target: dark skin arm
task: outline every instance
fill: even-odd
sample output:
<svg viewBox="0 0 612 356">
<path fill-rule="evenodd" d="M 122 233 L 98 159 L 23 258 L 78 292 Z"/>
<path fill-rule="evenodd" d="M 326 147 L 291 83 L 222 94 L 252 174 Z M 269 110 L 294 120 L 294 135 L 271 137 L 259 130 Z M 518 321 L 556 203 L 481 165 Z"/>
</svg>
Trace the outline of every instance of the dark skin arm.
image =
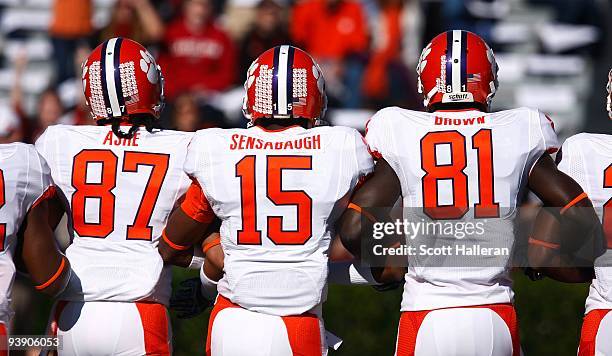
<svg viewBox="0 0 612 356">
<path fill-rule="evenodd" d="M 589 265 L 589 261 L 576 261 L 576 258 L 572 256 L 560 249 L 555 249 L 541 245 L 531 244 L 528 250 L 528 255 L 530 266 L 538 266 L 537 270 L 547 276 L 558 281 L 569 283 L 579 283 L 589 281 L 594 278 L 594 270 L 590 267 L 568 267 L 576 264 L 579 266 L 585 266 Z M 532 232 L 532 236 L 538 240 L 548 243 L 552 246 L 558 246 L 559 235 L 561 236 L 560 225 L 557 219 L 548 209 L 542 208 L 539 213 L 536 223 Z M 561 269 L 560 266 L 566 266 Z"/>
<path fill-rule="evenodd" d="M 398 178 L 391 166 L 382 158 L 377 161 L 374 172 L 354 194 L 350 201 L 364 209 L 375 207 L 385 216 L 379 221 L 387 221 L 391 209 L 401 194 L 401 186 Z M 363 218 L 362 214 L 352 209 L 346 209 L 338 224 L 340 239 L 345 248 L 356 258 L 362 258 L 362 241 L 372 242 L 372 236 L 368 233 L 372 230 L 373 222 Z M 396 263 L 390 263 L 385 267 L 372 267 L 372 273 L 377 282 L 384 283 L 398 281 L 402 279 L 405 273 L 405 268 Z M 398 239 L 397 243 L 401 243 Z"/>
<path fill-rule="evenodd" d="M 35 286 L 40 286 L 51 280 L 57 273 L 63 260 L 65 264 L 60 274 L 56 276 L 53 282 L 40 291 L 50 295 L 57 295 L 64 289 L 68 282 L 70 274 L 70 265 L 68 261 L 59 251 L 55 243 L 53 231 L 49 222 L 49 199 L 41 201 L 37 206 L 30 209 L 22 225 L 23 236 L 22 259 L 30 275 L 31 279 Z"/>
<path fill-rule="evenodd" d="M 176 245 L 191 247 L 195 245 L 199 246 L 203 236 L 209 235 L 209 229 L 213 223 L 202 223 L 193 219 L 184 213 L 182 209 L 180 208 L 174 210 L 169 219 L 165 230 L 166 236 Z M 164 263 L 176 265 L 182 267 L 188 267 L 193 255 L 193 247 L 186 250 L 178 250 L 168 245 L 164 239 L 160 239 L 158 250 L 164 261 Z"/>
<path fill-rule="evenodd" d="M 214 281 L 218 281 L 222 278 L 223 274 L 224 262 L 224 253 L 222 248 L 220 244 L 208 249 L 205 255 L 204 270 L 205 274 L 209 278 Z"/>
<path fill-rule="evenodd" d="M 597 233 L 601 226 L 590 199 L 583 199 L 567 210 L 563 214 L 559 214 L 559 209 L 549 210 L 542 209 L 538 215 L 533 233 L 534 238 L 559 245 L 559 250 L 533 244 L 529 245 L 529 259 L 533 268 L 557 280 L 569 282 L 586 282 L 592 278 L 592 269 L 577 266 L 592 266 L 594 259 L 604 252 L 604 246 Z M 550 155 L 544 154 L 534 166 L 529 177 L 528 186 L 543 202 L 546 207 L 563 207 L 583 193 L 583 189 L 570 177 L 558 169 Z M 592 253 L 580 260 L 574 257 L 574 253 L 587 244 L 593 244 Z"/>
<path fill-rule="evenodd" d="M 48 219 L 50 227 L 55 230 L 60 222 L 65 212 L 64 207 L 58 196 L 54 196 L 54 197 L 47 200 L 48 204 L 48 210 L 49 218 Z"/>
</svg>

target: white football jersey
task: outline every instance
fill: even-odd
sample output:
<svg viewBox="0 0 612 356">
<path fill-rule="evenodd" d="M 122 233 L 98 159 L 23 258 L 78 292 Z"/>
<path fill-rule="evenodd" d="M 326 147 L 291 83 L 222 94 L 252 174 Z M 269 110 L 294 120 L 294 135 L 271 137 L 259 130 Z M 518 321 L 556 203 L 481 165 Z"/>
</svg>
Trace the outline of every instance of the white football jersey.
<svg viewBox="0 0 612 356">
<path fill-rule="evenodd" d="M 10 304 L 12 284 L 14 280 L 15 268 L 13 261 L 13 256 L 17 243 L 17 233 L 27 213 L 52 185 L 49 168 L 43 158 L 39 156 L 33 146 L 20 143 L 0 144 L 0 289 L 0 322 L 7 324 L 11 314 Z"/>
<path fill-rule="evenodd" d="M 408 270 L 405 283 L 401 311 L 430 309 L 509 302 L 513 300 L 511 280 L 508 274 L 514 245 L 513 221 L 517 206 L 524 194 L 530 168 L 545 152 L 557 150 L 557 139 L 550 120 L 539 111 L 525 108 L 489 113 L 479 111 L 417 112 L 393 107 L 381 110 L 368 122 L 366 139 L 374 155 L 382 156 L 394 170 L 401 184 L 405 220 L 431 225 L 421 231 L 422 239 L 408 240 L 416 251 L 411 256 L 408 252 Z M 442 222 L 470 222 L 476 227 L 469 241 L 471 243 L 462 246 L 461 235 L 450 236 L 450 250 L 422 250 L 417 242 L 445 241 L 433 233 L 423 234 L 423 231 L 434 231 Z M 486 248 L 493 256 L 476 248 Z M 449 226 L 454 229 L 460 228 L 459 224 Z M 436 253 L 449 253 L 438 258 Z M 438 239 L 426 240 L 430 235 Z"/>
<path fill-rule="evenodd" d="M 167 304 L 171 292 L 169 268 L 163 268 L 163 262 L 157 250 L 158 239 L 176 202 L 185 192 L 190 182 L 182 170 L 186 151 L 192 134 L 168 130 L 151 133 L 142 128 L 129 140 L 116 138 L 109 126 L 79 126 L 57 125 L 48 128 L 36 143 L 36 147 L 49 164 L 54 182 L 61 192 L 69 218 L 73 241 L 66 251 L 73 271 L 71 280 L 61 299 L 73 301 L 126 301 L 149 300 Z"/>
<path fill-rule="evenodd" d="M 211 129 L 200 131 L 195 135 L 189 149 L 185 170 L 188 175 L 197 179 L 216 216 L 221 219 L 221 243 L 225 254 L 224 275 L 218 285 L 219 293 L 245 309 L 275 315 L 297 315 L 310 310 L 323 301 L 327 276 L 328 250 L 335 223 L 348 204 L 349 195 L 361 177 L 371 172 L 373 163 L 362 137 L 356 130 L 339 127 L 318 127 L 310 129 L 294 126 L 284 130 L 268 131 L 258 127 L 247 129 Z"/>
<path fill-rule="evenodd" d="M 569 138 L 564 142 L 561 150 L 562 158 L 558 166 L 560 170 L 564 171 L 580 184 L 591 200 L 603 224 L 608 248 L 607 252 L 595 261 L 595 278 L 592 282 L 586 304 L 586 312 L 596 309 L 612 309 L 612 249 L 612 200 L 612 135 L 580 133 Z"/>
</svg>

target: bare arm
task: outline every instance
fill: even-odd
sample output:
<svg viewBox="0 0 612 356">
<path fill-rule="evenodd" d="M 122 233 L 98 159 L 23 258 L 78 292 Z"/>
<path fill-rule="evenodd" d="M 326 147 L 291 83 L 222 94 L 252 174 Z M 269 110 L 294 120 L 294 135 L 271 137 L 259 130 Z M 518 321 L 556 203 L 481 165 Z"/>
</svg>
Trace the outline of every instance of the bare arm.
<svg viewBox="0 0 612 356">
<path fill-rule="evenodd" d="M 165 263 L 176 265 L 182 267 L 188 267 L 193 256 L 193 249 L 196 244 L 196 249 L 208 231 L 211 224 L 195 220 L 189 216 L 179 207 L 171 215 L 168 221 L 163 237 L 160 241 L 158 249 Z"/>
<path fill-rule="evenodd" d="M 594 271 L 592 267 L 587 267 L 589 261 L 576 261 L 576 258 L 561 250 L 559 240 L 561 226 L 553 214 L 547 208 L 542 208 L 539 212 L 529 245 L 528 251 L 529 265 L 537 270 L 547 276 L 558 281 L 569 283 L 577 283 L 588 282 L 594 278 Z"/>
<path fill-rule="evenodd" d="M 401 194 L 401 186 L 399 180 L 391 166 L 382 158 L 377 161 L 374 172 L 354 194 L 351 201 L 354 205 L 362 209 L 362 214 L 354 209 L 347 209 L 342 216 L 338 225 L 341 242 L 348 251 L 357 258 L 362 258 L 362 241 L 368 242 L 372 240 L 371 232 L 374 223 L 373 219 L 379 220 L 366 211 L 370 208 L 376 208 L 380 215 L 384 215 L 380 220 L 387 220 L 391 209 Z M 389 265 L 384 268 L 372 268 L 372 274 L 377 281 L 384 283 L 398 280 L 402 278 L 406 269 L 402 267 L 393 267 Z"/>
<path fill-rule="evenodd" d="M 362 209 L 373 208 L 381 209 L 388 214 L 394 204 L 400 196 L 401 192 L 400 182 L 392 168 L 382 157 L 377 163 L 375 167 L 374 172 L 369 178 L 355 193 L 351 199 L 351 202 Z M 366 218 L 364 220 L 364 215 L 353 209 L 347 209 L 342 216 L 339 223 L 339 230 L 341 242 L 347 250 L 357 258 L 361 257 L 361 244 L 363 231 L 371 231 L 373 222 Z"/>
<path fill-rule="evenodd" d="M 157 42 L 162 39 L 165 30 L 163 22 L 153 6 L 148 0 L 130 0 L 140 22 L 147 41 L 152 42 Z"/>
<path fill-rule="evenodd" d="M 559 263 L 559 267 L 549 267 L 540 270 L 537 266 L 533 267 L 558 280 L 577 281 L 590 279 L 590 274 L 586 272 L 584 268 L 578 267 L 574 254 L 585 246 L 592 248 L 592 252 L 581 261 L 581 265 L 588 264 L 592 266 L 593 260 L 604 252 L 604 246 L 598 233 L 601 228 L 599 220 L 590 200 L 583 196 L 584 192 L 578 183 L 557 168 L 549 154 L 544 154 L 533 167 L 529 179 L 529 188 L 543 201 L 545 206 L 561 208 L 547 211 L 542 210 L 539 214 L 534 229 L 534 239 L 557 244 L 559 248 L 546 248 L 544 244 L 530 244 L 529 258 L 531 262 L 542 267 L 551 262 Z"/>
<path fill-rule="evenodd" d="M 188 267 L 191 263 L 194 253 L 194 246 L 199 249 L 203 240 L 214 232 L 218 231 L 218 225 L 214 222 L 218 222 L 199 184 L 194 180 L 188 189 L 182 202 L 179 207 L 174 210 L 169 219 L 159 244 L 158 249 L 165 263 L 172 264 L 182 267 Z"/>
<path fill-rule="evenodd" d="M 222 278 L 223 274 L 224 262 L 224 253 L 222 248 L 220 244 L 217 244 L 207 249 L 205 248 L 205 254 L 204 271 L 209 278 L 214 281 L 218 281 Z"/>
<path fill-rule="evenodd" d="M 68 282 L 70 275 L 70 265 L 68 259 L 61 254 L 56 246 L 53 231 L 49 223 L 49 206 L 47 198 L 30 209 L 22 226 L 23 236 L 23 243 L 22 256 L 24 263 L 37 290 L 52 295 L 56 295 L 64 289 Z"/>
<path fill-rule="evenodd" d="M 65 212 L 64 206 L 58 197 L 55 196 L 47 200 L 48 208 L 48 221 L 51 228 L 55 230 L 60 222 Z"/>
</svg>

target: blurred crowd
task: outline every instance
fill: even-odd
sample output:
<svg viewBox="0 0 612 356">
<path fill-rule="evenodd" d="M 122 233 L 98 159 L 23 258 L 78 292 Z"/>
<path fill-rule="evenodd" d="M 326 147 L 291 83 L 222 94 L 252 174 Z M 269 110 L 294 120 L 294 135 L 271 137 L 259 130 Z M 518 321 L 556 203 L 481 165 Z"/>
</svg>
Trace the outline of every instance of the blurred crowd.
<svg viewBox="0 0 612 356">
<path fill-rule="evenodd" d="M 489 39 L 494 24 L 504 16 L 506 0 L 449 0 L 443 1 L 409 0 L 117 0 L 112 6 L 109 19 L 104 26 L 95 26 L 92 19 L 95 6 L 92 0 L 53 0 L 52 15 L 48 31 L 53 50 L 54 77 L 51 86 L 39 95 L 34 110 L 24 110 L 21 78 L 29 60 L 24 54 L 13 62 L 15 77 L 9 105 L 0 105 L 0 142 L 20 141 L 31 142 L 48 126 L 57 123 L 92 124 L 81 94 L 80 65 L 91 49 L 107 39 L 118 36 L 128 37 L 145 44 L 157 58 L 165 76 L 167 107 L 162 118 L 163 127 L 189 131 L 210 127 L 240 126 L 244 124 L 240 114 L 241 86 L 250 63 L 264 50 L 280 44 L 293 44 L 311 53 L 322 67 L 327 85 L 330 108 L 375 110 L 385 106 L 395 105 L 418 109 L 422 107 L 416 88 L 415 68 L 422 46 L 440 31 L 456 28 L 471 30 Z M 596 0 L 527 0 L 531 3 L 548 5 L 556 11 L 559 22 L 592 25 L 605 33 L 606 17 L 598 16 L 607 2 Z M 599 40 L 579 50 L 598 57 L 599 43 L 611 40 L 599 35 Z M 74 98 L 67 100 L 61 97 L 66 92 Z"/>
</svg>

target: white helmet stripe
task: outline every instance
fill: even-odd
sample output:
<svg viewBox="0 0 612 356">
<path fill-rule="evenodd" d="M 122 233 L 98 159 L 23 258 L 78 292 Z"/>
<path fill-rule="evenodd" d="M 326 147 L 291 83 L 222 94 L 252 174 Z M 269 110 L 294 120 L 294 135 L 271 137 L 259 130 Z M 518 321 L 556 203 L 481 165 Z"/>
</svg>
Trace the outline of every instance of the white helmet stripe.
<svg viewBox="0 0 612 356">
<path fill-rule="evenodd" d="M 105 72 L 104 74 L 106 81 L 106 87 L 111 108 L 113 117 L 121 117 L 122 115 L 120 106 L 118 96 L 115 80 L 115 63 L 114 63 L 117 38 L 113 38 L 108 41 L 104 55 Z M 122 83 L 117 83 L 120 85 Z"/>
<path fill-rule="evenodd" d="M 277 109 L 279 115 L 288 115 L 287 106 L 287 82 L 288 68 L 289 46 L 287 45 L 280 46 L 278 66 L 279 64 L 278 73 L 278 78 L 277 83 L 278 87 L 277 96 Z"/>
<path fill-rule="evenodd" d="M 461 48 L 463 44 L 462 41 L 461 30 L 453 30 L 452 53 L 452 92 L 458 92 L 463 91 L 461 87 L 461 52 L 462 54 Z"/>
</svg>

